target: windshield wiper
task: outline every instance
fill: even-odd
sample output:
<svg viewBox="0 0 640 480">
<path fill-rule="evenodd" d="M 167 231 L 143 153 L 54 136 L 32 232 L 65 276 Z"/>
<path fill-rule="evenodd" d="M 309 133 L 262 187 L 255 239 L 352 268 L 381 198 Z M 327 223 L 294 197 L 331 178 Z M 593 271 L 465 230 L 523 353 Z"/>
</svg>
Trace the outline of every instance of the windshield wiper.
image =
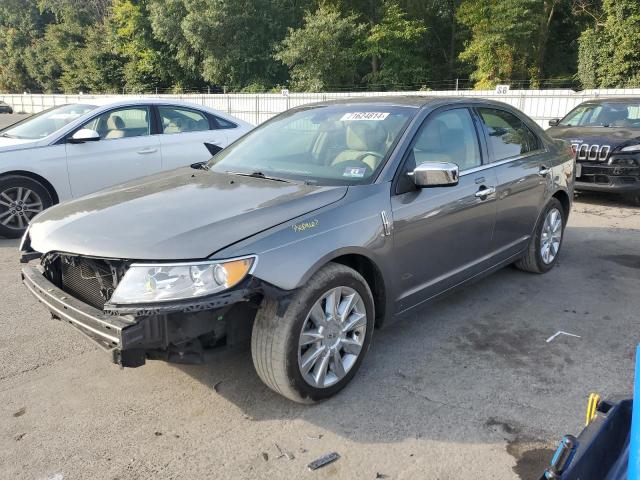
<svg viewBox="0 0 640 480">
<path fill-rule="evenodd" d="M 264 173 L 259 171 L 255 171 L 251 173 L 237 172 L 227 171 L 226 173 L 228 174 L 258 178 L 269 180 L 282 182 L 289 183 L 294 183 L 289 180 L 281 178 L 270 176 L 265 175 Z"/>
</svg>

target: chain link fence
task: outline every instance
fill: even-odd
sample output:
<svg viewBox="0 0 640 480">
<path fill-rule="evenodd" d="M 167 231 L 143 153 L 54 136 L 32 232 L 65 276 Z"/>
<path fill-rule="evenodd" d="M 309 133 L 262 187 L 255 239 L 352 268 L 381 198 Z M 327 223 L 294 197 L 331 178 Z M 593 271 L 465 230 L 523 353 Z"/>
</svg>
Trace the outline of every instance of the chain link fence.
<svg viewBox="0 0 640 480">
<path fill-rule="evenodd" d="M 602 97 L 627 96 L 640 96 L 640 88 L 636 89 L 598 89 L 576 92 L 572 90 L 508 90 L 504 93 L 492 90 L 456 90 L 400 92 L 368 92 L 284 93 L 244 94 L 164 94 L 132 95 L 92 95 L 36 94 L 0 94 L 0 100 L 10 104 L 16 113 L 37 113 L 49 108 L 70 103 L 91 103 L 91 99 L 102 98 L 124 99 L 129 98 L 160 98 L 181 100 L 203 105 L 222 111 L 257 125 L 279 113 L 293 107 L 315 102 L 341 98 L 409 95 L 432 96 L 459 96 L 480 97 L 505 102 L 519 109 L 528 115 L 544 128 L 548 127 L 548 120 L 562 117 L 578 104 L 586 100 Z"/>
</svg>

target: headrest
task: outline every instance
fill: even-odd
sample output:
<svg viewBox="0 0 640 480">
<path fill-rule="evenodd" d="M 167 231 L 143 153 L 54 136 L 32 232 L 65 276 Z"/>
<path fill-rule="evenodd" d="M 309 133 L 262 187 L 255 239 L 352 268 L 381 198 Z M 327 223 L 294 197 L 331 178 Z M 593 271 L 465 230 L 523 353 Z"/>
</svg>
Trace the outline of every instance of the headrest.
<svg viewBox="0 0 640 480">
<path fill-rule="evenodd" d="M 387 139 L 387 133 L 385 128 L 378 122 L 373 122 L 353 121 L 347 126 L 346 133 L 346 141 L 348 149 L 362 151 L 380 151 Z"/>
<path fill-rule="evenodd" d="M 108 118 L 107 123 L 107 127 L 112 130 L 116 129 L 119 130 L 124 129 L 125 126 L 123 121 L 122 118 L 116 115 L 112 115 Z"/>
</svg>

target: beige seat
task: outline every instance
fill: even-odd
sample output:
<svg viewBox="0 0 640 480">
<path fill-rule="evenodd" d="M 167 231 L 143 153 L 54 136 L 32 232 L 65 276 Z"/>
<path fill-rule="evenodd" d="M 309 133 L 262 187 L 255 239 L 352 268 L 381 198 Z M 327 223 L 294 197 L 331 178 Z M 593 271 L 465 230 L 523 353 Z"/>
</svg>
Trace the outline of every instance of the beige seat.
<svg viewBox="0 0 640 480">
<path fill-rule="evenodd" d="M 387 132 L 383 125 L 378 122 L 364 122 L 354 121 L 349 124 L 346 129 L 346 143 L 347 149 L 343 151 L 333 160 L 332 165 L 335 165 L 349 161 L 360 161 L 366 164 L 374 171 L 382 159 L 385 143 L 387 139 Z"/>
<path fill-rule="evenodd" d="M 107 139 L 113 139 L 122 138 L 126 136 L 125 124 L 121 117 L 117 115 L 111 115 L 107 121 L 107 125 L 108 131 L 104 138 Z"/>
</svg>

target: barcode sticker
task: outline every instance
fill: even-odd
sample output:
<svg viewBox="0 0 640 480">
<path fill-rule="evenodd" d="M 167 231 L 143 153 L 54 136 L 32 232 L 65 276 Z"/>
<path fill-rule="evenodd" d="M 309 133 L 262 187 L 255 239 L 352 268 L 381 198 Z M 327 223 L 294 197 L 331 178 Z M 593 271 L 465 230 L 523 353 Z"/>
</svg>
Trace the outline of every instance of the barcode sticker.
<svg viewBox="0 0 640 480">
<path fill-rule="evenodd" d="M 340 121 L 357 121 L 361 120 L 376 121 L 381 121 L 387 118 L 389 114 L 388 112 L 351 112 L 343 115 Z"/>
</svg>

